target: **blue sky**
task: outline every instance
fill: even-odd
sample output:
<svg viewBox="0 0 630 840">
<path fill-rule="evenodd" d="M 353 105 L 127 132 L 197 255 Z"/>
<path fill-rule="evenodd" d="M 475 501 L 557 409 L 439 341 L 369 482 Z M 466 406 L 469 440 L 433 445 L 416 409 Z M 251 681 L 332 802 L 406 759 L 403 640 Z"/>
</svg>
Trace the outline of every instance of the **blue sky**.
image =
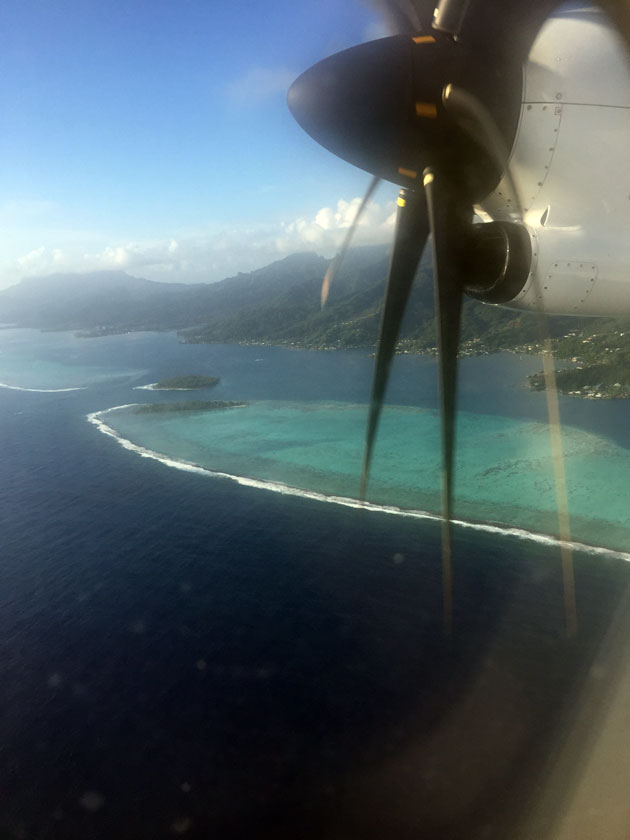
<svg viewBox="0 0 630 840">
<path fill-rule="evenodd" d="M 285 103 L 286 87 L 301 71 L 328 54 L 385 33 L 377 16 L 360 0 L 313 0 L 236 3 L 225 0 L 128 0 L 21 0 L 5 5 L 0 14 L 0 108 L 4 119 L 0 140 L 0 288 L 32 274 L 117 267 L 147 278 L 186 282 L 212 280 L 260 266 L 297 250 L 316 250 L 331 256 L 351 218 L 369 177 L 318 147 L 292 120 Z M 386 240 L 391 231 L 393 188 L 383 187 L 367 214 L 358 241 Z"/>
</svg>

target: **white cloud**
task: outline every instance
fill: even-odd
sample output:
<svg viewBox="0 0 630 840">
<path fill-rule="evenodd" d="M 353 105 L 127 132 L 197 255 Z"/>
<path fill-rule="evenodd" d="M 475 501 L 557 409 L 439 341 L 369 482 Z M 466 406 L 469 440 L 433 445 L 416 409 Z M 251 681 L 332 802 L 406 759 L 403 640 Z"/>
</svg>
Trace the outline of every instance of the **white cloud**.
<svg viewBox="0 0 630 840">
<path fill-rule="evenodd" d="M 298 74 L 294 71 L 285 67 L 274 68 L 266 67 L 253 67 L 240 77 L 229 82 L 225 87 L 225 91 L 229 100 L 236 104 L 250 104 L 263 101 L 277 95 L 286 95 L 287 90 Z"/>
<path fill-rule="evenodd" d="M 39 265 L 45 264 L 46 260 L 46 250 L 43 245 L 18 258 L 16 262 L 22 269 L 28 272 L 36 271 Z"/>
<path fill-rule="evenodd" d="M 301 217 L 282 222 L 214 229 L 156 239 L 141 239 L 97 244 L 98 238 L 91 244 L 80 238 L 64 238 L 56 247 L 40 245 L 0 267 L 0 286 L 6 286 L 24 277 L 56 272 L 118 269 L 151 279 L 175 282 L 205 282 L 218 280 L 237 273 L 253 270 L 296 251 L 313 250 L 329 258 L 334 256 L 355 216 L 361 201 L 360 196 L 349 200 L 340 199 L 335 206 L 321 208 L 311 217 Z M 366 207 L 355 233 L 354 245 L 391 242 L 395 217 L 395 202 L 386 200 L 382 204 L 372 201 Z"/>
<path fill-rule="evenodd" d="M 320 209 L 312 220 L 301 218 L 285 224 L 276 240 L 277 251 L 288 253 L 308 246 L 329 257 L 339 248 L 347 230 L 353 222 L 362 199 L 358 197 L 348 201 L 341 199 L 337 202 L 336 208 L 325 207 Z M 383 243 L 391 240 L 395 221 L 395 203 L 391 201 L 381 205 L 375 202 L 369 202 L 363 213 L 355 232 L 353 243 L 359 245 Z"/>
</svg>

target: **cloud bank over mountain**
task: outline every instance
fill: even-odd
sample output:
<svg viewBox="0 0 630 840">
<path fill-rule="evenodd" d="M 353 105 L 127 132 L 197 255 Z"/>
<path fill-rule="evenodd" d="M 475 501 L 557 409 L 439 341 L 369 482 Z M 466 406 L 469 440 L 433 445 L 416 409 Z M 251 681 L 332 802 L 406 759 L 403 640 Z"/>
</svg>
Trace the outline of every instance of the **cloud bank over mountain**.
<svg viewBox="0 0 630 840">
<path fill-rule="evenodd" d="M 355 217 L 361 198 L 356 197 L 350 200 L 340 199 L 333 207 L 322 207 L 311 217 L 300 217 L 285 221 L 233 226 L 222 228 L 216 224 L 193 231 L 181 231 L 165 237 L 110 241 L 94 232 L 93 236 L 66 231 L 50 230 L 43 226 L 40 233 L 42 243 L 0 266 L 0 288 L 11 285 L 22 278 L 56 272 L 79 272 L 116 269 L 139 272 L 149 279 L 173 282 L 214 282 L 236 273 L 251 271 L 271 261 L 296 252 L 312 250 L 328 258 L 333 256 Z M 382 244 L 391 241 L 395 219 L 395 203 L 386 199 L 380 203 L 373 201 L 366 208 L 355 235 L 355 245 Z"/>
</svg>

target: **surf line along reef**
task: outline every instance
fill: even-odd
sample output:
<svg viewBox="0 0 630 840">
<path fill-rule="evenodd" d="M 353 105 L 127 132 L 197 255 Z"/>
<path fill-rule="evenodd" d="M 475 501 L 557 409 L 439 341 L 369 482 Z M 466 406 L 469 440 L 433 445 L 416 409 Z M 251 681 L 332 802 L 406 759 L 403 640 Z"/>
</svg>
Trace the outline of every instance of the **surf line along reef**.
<svg viewBox="0 0 630 840">
<path fill-rule="evenodd" d="M 212 387 L 216 386 L 220 381 L 219 377 L 208 376 L 196 374 L 189 374 L 170 377 L 159 380 L 161 381 L 138 387 L 142 390 L 194 390 Z"/>
<path fill-rule="evenodd" d="M 217 400 L 213 401 L 195 400 L 173 403 L 158 403 L 138 404 L 134 409 L 134 413 L 139 414 L 156 414 L 171 413 L 191 411 L 213 411 L 247 406 L 249 403 L 242 401 L 233 401 Z"/>
</svg>

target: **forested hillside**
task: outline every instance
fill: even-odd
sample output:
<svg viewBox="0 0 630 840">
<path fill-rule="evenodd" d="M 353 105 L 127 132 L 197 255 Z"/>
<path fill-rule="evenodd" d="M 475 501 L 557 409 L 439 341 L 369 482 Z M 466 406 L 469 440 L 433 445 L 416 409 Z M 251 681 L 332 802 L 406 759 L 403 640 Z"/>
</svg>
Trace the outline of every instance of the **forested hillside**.
<svg viewBox="0 0 630 840">
<path fill-rule="evenodd" d="M 332 287 L 326 309 L 320 309 L 320 288 L 329 261 L 313 253 L 295 254 L 256 271 L 212 284 L 164 284 L 133 277 L 121 271 L 30 278 L 0 293 L 0 323 L 54 330 L 75 330 L 86 336 L 141 330 L 179 330 L 183 342 L 266 343 L 318 348 L 371 348 L 376 344 L 388 265 L 388 253 L 386 247 L 368 247 L 351 250 Z M 488 352 L 538 343 L 540 335 L 536 316 L 482 304 L 471 299 L 465 299 L 462 324 L 463 352 Z M 401 349 L 410 352 L 433 351 L 436 343 L 433 307 L 433 287 L 430 263 L 425 259 L 420 267 L 401 332 Z M 563 336 L 573 330 L 605 333 L 618 327 L 608 319 L 549 318 L 551 336 Z"/>
</svg>

